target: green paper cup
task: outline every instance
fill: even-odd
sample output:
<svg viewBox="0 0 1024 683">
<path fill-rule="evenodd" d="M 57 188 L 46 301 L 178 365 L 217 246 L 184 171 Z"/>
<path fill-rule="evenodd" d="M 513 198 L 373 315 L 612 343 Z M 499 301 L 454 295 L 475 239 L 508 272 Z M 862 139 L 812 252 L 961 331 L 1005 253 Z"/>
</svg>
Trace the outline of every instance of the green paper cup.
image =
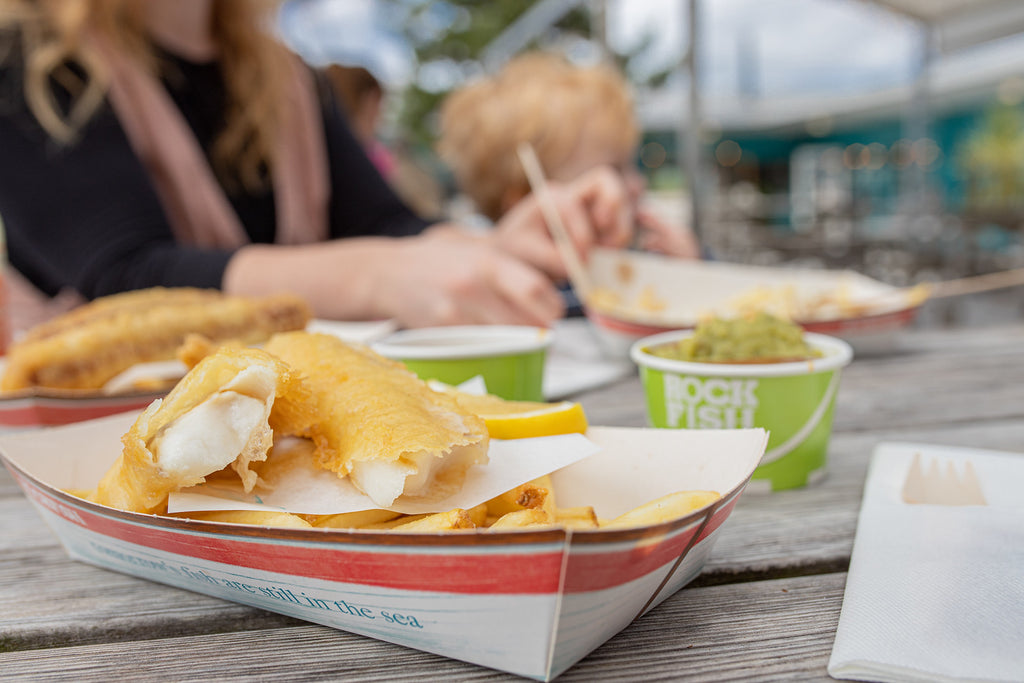
<svg viewBox="0 0 1024 683">
<path fill-rule="evenodd" d="M 485 325 L 481 326 L 459 326 L 413 329 L 396 333 L 373 345 L 373 349 L 382 355 L 402 362 L 421 378 L 456 385 L 478 376 L 483 378 L 489 393 L 511 400 L 543 401 L 543 375 L 547 349 L 553 339 L 549 329 L 524 326 Z"/>
<path fill-rule="evenodd" d="M 776 491 L 800 487 L 820 480 L 825 474 L 827 450 L 841 369 L 852 360 L 852 348 L 844 341 L 824 335 L 805 333 L 806 341 L 824 354 L 821 358 L 796 362 L 736 364 L 695 362 L 666 359 L 648 353 L 646 349 L 692 336 L 693 330 L 669 332 L 646 337 L 633 344 L 629 355 L 638 366 L 645 393 L 649 425 L 654 427 L 701 429 L 765 428 L 770 434 L 765 454 L 753 475 L 749 488 Z"/>
</svg>

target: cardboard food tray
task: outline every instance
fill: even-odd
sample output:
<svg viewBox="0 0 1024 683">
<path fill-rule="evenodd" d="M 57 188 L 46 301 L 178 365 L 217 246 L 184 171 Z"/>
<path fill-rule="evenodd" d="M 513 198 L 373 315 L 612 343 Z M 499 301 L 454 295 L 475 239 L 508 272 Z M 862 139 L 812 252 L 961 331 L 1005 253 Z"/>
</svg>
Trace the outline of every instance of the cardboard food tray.
<svg viewBox="0 0 1024 683">
<path fill-rule="evenodd" d="M 109 569 L 538 680 L 551 680 L 700 574 L 715 541 L 763 453 L 767 437 L 763 430 L 690 431 L 592 427 L 587 436 L 601 448 L 597 453 L 552 474 L 560 506 L 593 505 L 599 516 L 608 518 L 678 489 L 714 489 L 723 494 L 720 500 L 681 519 L 636 529 L 571 531 L 561 529 L 431 534 L 255 527 L 196 521 L 124 512 L 87 502 L 62 490 L 92 488 L 119 453 L 119 439 L 131 422 L 131 416 L 119 415 L 73 425 L 0 437 L 0 457 L 72 558 Z"/>
<path fill-rule="evenodd" d="M 112 394 L 89 390 L 31 389 L 23 391 L 0 393 L 0 429 L 14 429 L 61 425 L 84 421 L 129 411 L 140 411 L 155 399 L 164 396 L 168 389 L 161 391 L 136 391 Z M 316 319 L 310 322 L 307 329 L 312 332 L 321 332 L 334 335 L 346 341 L 358 343 L 369 343 L 385 336 L 396 329 L 395 321 L 343 322 Z M 4 371 L 6 360 L 0 356 L 0 375 Z"/>
<path fill-rule="evenodd" d="M 801 268 L 762 267 L 711 261 L 683 261 L 649 253 L 602 249 L 594 249 L 588 264 L 594 287 L 616 293 L 622 304 L 614 307 L 587 306 L 586 314 L 611 355 L 625 355 L 631 343 L 643 337 L 671 330 L 693 328 L 705 314 L 730 314 L 730 302 L 759 288 L 791 288 L 801 296 L 812 297 L 844 289 L 851 303 L 865 302 L 865 309 L 843 314 L 826 310 L 812 318 L 798 321 L 807 331 L 841 337 L 853 345 L 858 352 L 886 350 L 894 340 L 893 334 L 913 321 L 922 303 L 901 295 L 902 290 L 849 270 L 824 270 Z M 638 304 L 646 295 L 653 295 L 663 307 L 659 310 L 646 310 Z"/>
<path fill-rule="evenodd" d="M 89 420 L 129 411 L 139 411 L 166 392 L 147 392 L 113 395 L 105 395 L 92 391 L 52 390 L 30 390 L 0 394 L 0 428 L 13 429 L 60 425 Z"/>
</svg>

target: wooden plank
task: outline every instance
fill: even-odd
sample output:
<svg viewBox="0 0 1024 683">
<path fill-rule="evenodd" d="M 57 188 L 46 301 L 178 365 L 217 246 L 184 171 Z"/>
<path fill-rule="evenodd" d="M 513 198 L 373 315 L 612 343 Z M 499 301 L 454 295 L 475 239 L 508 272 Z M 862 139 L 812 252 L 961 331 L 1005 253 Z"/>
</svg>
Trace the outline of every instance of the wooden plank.
<svg viewBox="0 0 1024 683">
<path fill-rule="evenodd" d="M 632 427 L 644 427 L 647 423 L 643 390 L 638 377 L 633 375 L 610 385 L 588 393 L 577 398 L 586 412 L 589 423 L 594 425 Z"/>
<path fill-rule="evenodd" d="M 836 431 L 880 429 L 918 425 L 939 425 L 947 423 L 1022 417 L 1024 411 L 1024 345 L 1023 341 L 1012 347 L 986 347 L 978 350 L 938 353 L 921 352 L 878 359 L 856 360 L 843 372 L 834 423 Z"/>
<path fill-rule="evenodd" d="M 737 681 L 742 680 L 828 680 L 826 669 L 841 604 L 845 574 L 831 574 L 822 576 L 685 589 L 624 630 L 564 674 L 558 681 L 647 680 Z M 6 680 L 39 679 L 87 681 L 128 680 L 292 680 L 400 681 L 407 680 L 489 681 L 520 680 L 505 674 L 319 626 L 303 625 L 181 637 L 142 639 L 81 646 L 0 653 L 0 667 Z"/>
<path fill-rule="evenodd" d="M 660 680 L 730 681 L 743 680 L 829 680 L 826 668 L 835 634 L 845 583 L 845 573 L 817 576 L 684 589 L 586 658 L 559 680 Z"/>
<path fill-rule="evenodd" d="M 58 545 L 56 538 L 42 521 L 35 509 L 21 493 L 19 488 L 18 495 L 0 499 L 0 563 L 9 553 L 37 549 L 48 549 Z"/>
<path fill-rule="evenodd" d="M 952 351 L 970 353 L 972 350 L 997 346 L 1018 346 L 1024 342 L 1024 321 L 1017 317 L 996 325 L 969 327 L 952 327 L 908 330 L 899 337 L 895 351 L 900 352 L 909 346 L 944 352 Z"/>
<path fill-rule="evenodd" d="M 4 614 L 0 651 L 59 647 L 150 638 L 271 628 L 302 623 L 298 620 L 71 561 L 59 546 L 45 550 L 5 551 L 0 558 L 0 614 Z"/>
<path fill-rule="evenodd" d="M 20 496 L 21 491 L 8 471 L 5 467 L 0 466 L 0 500 L 6 498 Z"/>
</svg>

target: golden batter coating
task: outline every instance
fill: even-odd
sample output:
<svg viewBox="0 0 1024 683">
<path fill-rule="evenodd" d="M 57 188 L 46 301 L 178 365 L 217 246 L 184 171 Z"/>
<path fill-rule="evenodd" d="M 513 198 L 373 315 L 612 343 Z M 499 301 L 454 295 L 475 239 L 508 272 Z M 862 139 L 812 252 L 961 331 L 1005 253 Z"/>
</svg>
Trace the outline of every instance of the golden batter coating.
<svg viewBox="0 0 1024 683">
<path fill-rule="evenodd" d="M 33 329 L 10 349 L 0 389 L 10 391 L 35 387 L 61 389 L 98 390 L 109 380 L 130 367 L 139 363 L 173 359 L 177 349 L 189 333 L 198 333 L 216 342 L 236 340 L 244 344 L 259 343 L 276 332 L 303 329 L 312 317 L 307 303 L 296 296 L 285 294 L 256 298 L 223 295 L 218 291 L 189 288 L 153 288 L 98 299 Z"/>
<path fill-rule="evenodd" d="M 368 348 L 346 343 L 331 335 L 292 332 L 274 335 L 263 348 L 302 373 L 318 404 L 319 421 L 312 431 L 319 465 L 347 477 L 380 507 L 389 507 L 399 495 L 432 498 L 441 498 L 461 486 L 468 467 L 487 462 L 488 434 L 484 420 L 461 409 L 453 397 L 435 392 L 400 363 L 383 357 Z"/>
<path fill-rule="evenodd" d="M 297 373 L 280 360 L 259 349 L 225 347 L 197 364 L 165 398 L 156 400 L 142 413 L 122 440 L 122 454 L 101 480 L 90 500 L 107 506 L 135 512 L 154 513 L 164 511 L 169 493 L 203 482 L 207 476 L 231 466 L 241 479 L 246 490 L 252 490 L 258 476 L 248 468 L 251 462 L 265 460 L 275 436 L 307 436 L 316 416 L 311 394 Z"/>
</svg>

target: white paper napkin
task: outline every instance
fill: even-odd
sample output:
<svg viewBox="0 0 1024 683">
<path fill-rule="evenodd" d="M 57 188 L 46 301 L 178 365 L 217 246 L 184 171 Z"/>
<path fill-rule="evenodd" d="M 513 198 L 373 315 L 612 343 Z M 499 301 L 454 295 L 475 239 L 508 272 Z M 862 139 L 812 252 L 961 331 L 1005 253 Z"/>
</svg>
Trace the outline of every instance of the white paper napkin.
<svg viewBox="0 0 1024 683">
<path fill-rule="evenodd" d="M 546 401 L 563 400 L 581 392 L 605 386 L 637 372 L 635 365 L 627 359 L 610 359 L 602 350 L 586 318 L 573 318 L 559 321 L 556 325 L 552 345 L 548 353 L 544 369 L 543 392 Z"/>
<path fill-rule="evenodd" d="M 349 480 L 314 464 L 312 445 L 305 441 L 295 440 L 287 447 L 293 452 L 307 450 L 278 471 L 270 470 L 273 475 L 272 489 L 244 493 L 239 479 L 231 477 L 230 483 L 202 484 L 169 495 L 168 512 L 176 513 L 204 510 L 281 510 L 302 514 L 337 514 L 380 508 L 377 504 L 358 490 Z M 490 441 L 487 467 L 471 467 L 461 488 L 446 499 L 427 502 L 399 498 L 388 509 L 406 514 L 430 513 L 458 508 L 469 509 L 519 485 L 585 459 L 598 451 L 598 446 L 581 434 L 565 434 L 556 436 Z"/>
<path fill-rule="evenodd" d="M 836 638 L 827 669 L 834 678 L 873 681 L 1024 681 L 1024 455 L 935 446 L 891 443 L 877 447 L 869 470 Z M 969 458 L 976 468 L 988 506 L 913 505 L 902 502 L 901 490 L 914 453 L 961 463 Z"/>
</svg>

